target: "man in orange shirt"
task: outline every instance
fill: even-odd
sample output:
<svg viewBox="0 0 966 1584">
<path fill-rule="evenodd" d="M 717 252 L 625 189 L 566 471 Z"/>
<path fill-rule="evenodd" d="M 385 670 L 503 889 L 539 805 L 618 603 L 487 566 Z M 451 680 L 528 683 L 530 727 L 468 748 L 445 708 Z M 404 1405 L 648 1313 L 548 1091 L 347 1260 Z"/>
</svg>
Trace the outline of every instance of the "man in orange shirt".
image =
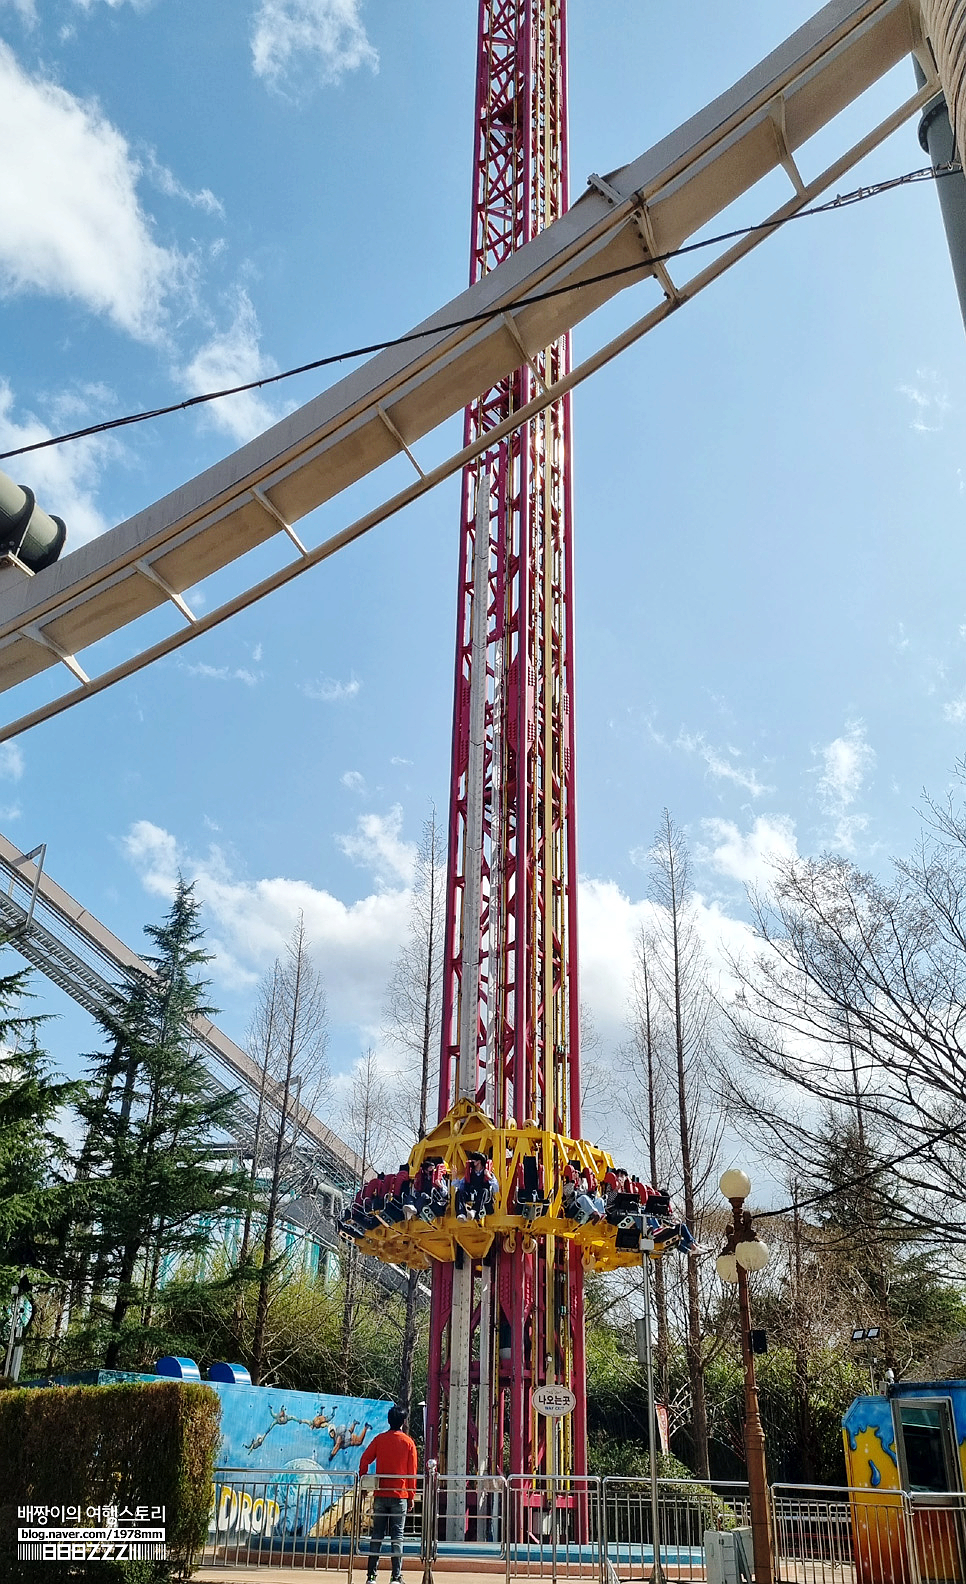
<svg viewBox="0 0 966 1584">
<path fill-rule="evenodd" d="M 390 1537 L 392 1570 L 391 1579 L 396 1584 L 401 1584 L 403 1528 L 409 1505 L 416 1493 L 417 1451 L 414 1441 L 401 1429 L 406 1419 L 405 1411 L 394 1406 L 388 1412 L 388 1430 L 375 1437 L 367 1449 L 360 1463 L 360 1474 L 365 1475 L 374 1462 L 377 1477 L 366 1581 L 375 1581 L 380 1556 L 387 1529 Z"/>
</svg>

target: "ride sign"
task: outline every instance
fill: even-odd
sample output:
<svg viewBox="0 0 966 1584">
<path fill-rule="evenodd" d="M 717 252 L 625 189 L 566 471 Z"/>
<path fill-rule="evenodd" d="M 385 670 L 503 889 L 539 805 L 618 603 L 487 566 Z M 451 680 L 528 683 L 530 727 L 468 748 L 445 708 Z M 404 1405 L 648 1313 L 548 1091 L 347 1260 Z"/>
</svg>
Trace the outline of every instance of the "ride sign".
<svg viewBox="0 0 966 1584">
<path fill-rule="evenodd" d="M 577 1401 L 575 1393 L 566 1385 L 546 1384 L 533 1388 L 531 1395 L 531 1403 L 534 1410 L 538 1413 L 551 1418 L 563 1417 L 573 1412 Z"/>
</svg>

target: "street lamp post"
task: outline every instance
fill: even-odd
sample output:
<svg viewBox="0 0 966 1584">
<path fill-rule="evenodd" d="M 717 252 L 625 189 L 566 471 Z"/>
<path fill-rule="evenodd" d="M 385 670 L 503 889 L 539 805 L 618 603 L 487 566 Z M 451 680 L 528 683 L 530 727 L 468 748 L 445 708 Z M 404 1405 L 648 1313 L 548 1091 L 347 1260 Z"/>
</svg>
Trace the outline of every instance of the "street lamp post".
<svg viewBox="0 0 966 1584">
<path fill-rule="evenodd" d="M 652 1532 L 652 1570 L 648 1584 L 666 1584 L 661 1564 L 660 1519 L 654 1377 L 651 1326 L 651 1278 L 650 1259 L 654 1249 L 654 1238 L 642 1237 L 640 1243 L 642 1258 L 643 1299 L 644 1310 L 638 1338 L 638 1357 L 646 1372 L 647 1394 L 649 1474 Z"/>
<path fill-rule="evenodd" d="M 764 1434 L 760 1416 L 754 1358 L 751 1343 L 751 1317 L 748 1290 L 748 1272 L 765 1268 L 769 1258 L 768 1248 L 756 1235 L 750 1213 L 743 1207 L 751 1189 L 751 1181 L 743 1171 L 731 1168 L 720 1178 L 720 1189 L 732 1206 L 732 1223 L 727 1229 L 725 1246 L 717 1261 L 717 1273 L 722 1280 L 738 1287 L 745 1402 L 745 1447 L 748 1472 L 755 1584 L 773 1584 L 773 1563 L 767 1492 Z"/>
</svg>

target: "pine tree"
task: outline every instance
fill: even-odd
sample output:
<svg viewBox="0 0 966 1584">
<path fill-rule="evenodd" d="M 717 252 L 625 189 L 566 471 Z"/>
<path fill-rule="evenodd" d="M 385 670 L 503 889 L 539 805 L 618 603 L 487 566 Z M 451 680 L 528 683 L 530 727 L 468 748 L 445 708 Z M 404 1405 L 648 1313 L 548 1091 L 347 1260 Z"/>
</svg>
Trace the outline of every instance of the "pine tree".
<svg viewBox="0 0 966 1584">
<path fill-rule="evenodd" d="M 9 1284 L 8 1275 L 21 1268 L 53 1276 L 59 1275 L 58 1228 L 66 1216 L 72 1192 L 67 1177 L 68 1147 L 53 1125 L 58 1113 L 72 1099 L 77 1086 L 52 1077 L 49 1059 L 37 1042 L 38 1027 L 45 1019 L 20 1015 L 14 1010 L 26 990 L 28 972 L 23 971 L 0 977 L 0 1281 L 4 1292 Z"/>
<path fill-rule="evenodd" d="M 93 1058 L 88 1091 L 76 1107 L 86 1127 L 81 1174 L 89 1221 L 79 1238 L 81 1257 L 92 1261 L 90 1319 L 108 1319 L 109 1336 L 104 1359 L 109 1368 L 117 1364 L 132 1310 L 142 1325 L 148 1324 L 166 1261 L 183 1264 L 207 1245 L 210 1219 L 233 1213 L 244 1204 L 247 1186 L 244 1176 L 218 1156 L 231 1121 L 234 1096 L 211 1093 L 211 1080 L 191 1034 L 192 1018 L 211 1015 L 212 1009 L 202 1003 L 206 986 L 197 975 L 207 960 L 192 887 L 180 879 L 171 908 L 162 925 L 145 928 L 157 951 L 147 959 L 153 975 L 120 988 L 98 1020 L 109 1041 L 107 1052 Z"/>
</svg>

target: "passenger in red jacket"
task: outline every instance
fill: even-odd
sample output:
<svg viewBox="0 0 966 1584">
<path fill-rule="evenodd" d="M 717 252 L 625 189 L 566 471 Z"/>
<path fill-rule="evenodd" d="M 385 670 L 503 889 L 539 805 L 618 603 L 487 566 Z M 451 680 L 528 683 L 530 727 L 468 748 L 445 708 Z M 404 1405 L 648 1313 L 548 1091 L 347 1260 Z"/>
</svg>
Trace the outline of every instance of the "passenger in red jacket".
<svg viewBox="0 0 966 1584">
<path fill-rule="evenodd" d="M 366 1581 L 375 1580 L 384 1539 L 388 1528 L 391 1550 L 391 1580 L 401 1584 L 403 1529 L 408 1508 L 416 1493 L 417 1450 L 414 1442 L 402 1429 L 407 1417 L 402 1409 L 393 1406 L 388 1413 L 389 1429 L 374 1438 L 360 1461 L 360 1474 L 364 1475 L 374 1462 L 377 1477 Z"/>
</svg>

